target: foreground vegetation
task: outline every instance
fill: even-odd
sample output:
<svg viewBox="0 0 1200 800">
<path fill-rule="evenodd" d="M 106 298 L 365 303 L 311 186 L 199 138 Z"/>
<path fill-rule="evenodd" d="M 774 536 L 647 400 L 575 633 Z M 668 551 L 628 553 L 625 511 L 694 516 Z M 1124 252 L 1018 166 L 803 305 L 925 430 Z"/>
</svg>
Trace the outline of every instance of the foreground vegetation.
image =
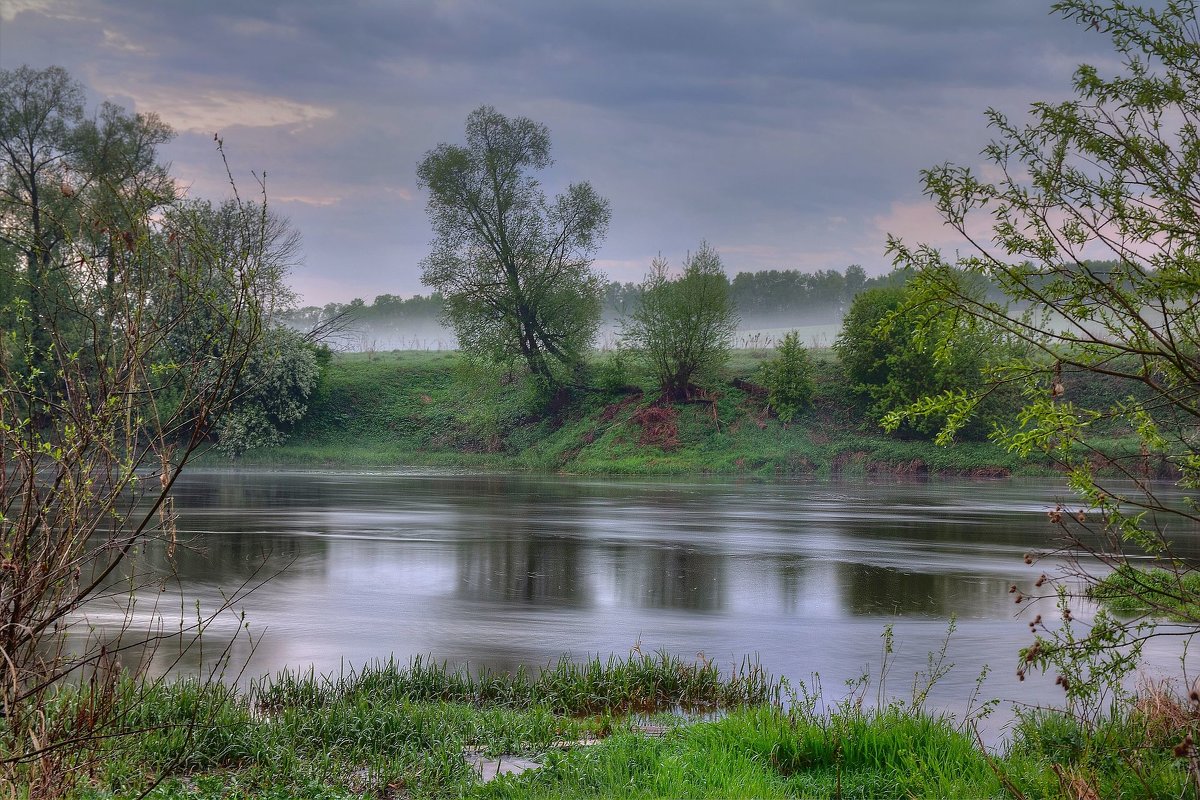
<svg viewBox="0 0 1200 800">
<path fill-rule="evenodd" d="M 1117 710 L 1091 727 L 1062 714 L 1032 713 L 1021 716 L 1003 753 L 983 751 L 969 726 L 908 703 L 870 711 L 861 707 L 862 690 L 826 711 L 819 696 L 793 692 L 749 662 L 729 676 L 708 663 L 634 653 L 629 659 L 558 664 L 535 675 L 472 674 L 418 661 L 404 668 L 388 663 L 336 678 L 284 673 L 244 691 L 187 680 L 152 685 L 125 683 L 114 701 L 121 727 L 92 761 L 62 765 L 77 782 L 71 793 L 88 798 L 129 797 L 148 790 L 159 798 L 292 797 L 823 797 L 862 798 L 957 797 L 1182 797 L 1190 791 L 1189 760 L 1174 752 L 1197 715 L 1161 690 Z M 534 761 L 535 768 L 485 783 L 471 762 L 480 758 L 503 763 L 506 757 Z M 91 698 L 86 694 L 62 696 L 55 710 L 67 715 L 87 709 Z"/>
</svg>

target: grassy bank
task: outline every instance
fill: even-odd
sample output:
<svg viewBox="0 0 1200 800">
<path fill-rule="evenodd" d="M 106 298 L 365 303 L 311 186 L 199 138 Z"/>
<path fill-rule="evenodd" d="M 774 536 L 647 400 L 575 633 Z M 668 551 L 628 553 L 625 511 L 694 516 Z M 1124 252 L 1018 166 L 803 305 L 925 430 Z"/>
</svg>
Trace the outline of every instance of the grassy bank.
<svg viewBox="0 0 1200 800">
<path fill-rule="evenodd" d="M 1090 594 L 1113 611 L 1128 616 L 1149 614 L 1178 621 L 1193 622 L 1200 619 L 1200 606 L 1196 603 L 1200 594 L 1200 572 L 1189 570 L 1144 569 L 1127 564 L 1123 564 L 1090 589 Z"/>
<path fill-rule="evenodd" d="M 336 678 L 284 673 L 245 692 L 184 681 L 134 689 L 126 685 L 117 696 L 120 725 L 93 750 L 77 747 L 60 765 L 77 782 L 75 795 L 90 798 L 130 797 L 148 789 L 158 798 L 490 797 L 495 798 L 621 797 L 800 797 L 883 798 L 938 797 L 1188 797 L 1188 760 L 1175 757 L 1172 749 L 1197 719 L 1175 700 L 1132 704 L 1090 728 L 1058 714 L 1026 715 L 1003 753 L 985 753 L 970 733 L 950 720 L 901 704 L 870 712 L 851 701 L 824 712 L 819 698 L 793 694 L 749 663 L 732 675 L 722 675 L 712 664 L 636 654 L 625 660 L 561 663 L 538 675 L 474 675 L 420 662 L 401 668 L 392 663 Z M 470 760 L 532 760 L 534 769 L 488 782 L 481 780 Z M 69 716 L 89 706 L 87 697 L 64 697 L 58 711 Z"/>
<path fill-rule="evenodd" d="M 609 387 L 578 392 L 569 404 L 549 412 L 542 410 L 523 381 L 501 371 L 472 365 L 454 353 L 408 352 L 339 355 L 330 367 L 305 417 L 283 447 L 250 452 L 242 463 L 261 465 L 318 466 L 424 465 L 550 471 L 593 474 L 745 474 L 762 475 L 901 474 L 1002 475 L 1035 468 L 987 442 L 963 442 L 947 447 L 886 436 L 859 411 L 832 355 L 817 353 L 814 404 L 787 425 L 770 414 L 755 383 L 769 351 L 736 351 L 725 382 L 702 400 L 659 406 L 653 387 L 608 379 Z M 595 385 L 603 383 L 604 367 L 597 365 Z"/>
</svg>

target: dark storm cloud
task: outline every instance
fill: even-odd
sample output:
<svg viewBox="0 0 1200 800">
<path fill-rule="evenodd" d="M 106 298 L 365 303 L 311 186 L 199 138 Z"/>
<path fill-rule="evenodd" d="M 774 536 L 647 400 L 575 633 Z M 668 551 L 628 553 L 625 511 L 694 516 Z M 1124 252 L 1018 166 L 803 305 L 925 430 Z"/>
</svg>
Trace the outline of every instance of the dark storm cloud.
<svg viewBox="0 0 1200 800">
<path fill-rule="evenodd" d="M 101 95 L 165 116 L 181 133 L 168 150 L 178 173 L 203 193 L 221 192 L 220 172 L 213 169 L 212 132 L 220 129 L 239 169 L 267 170 L 272 198 L 304 232 L 308 259 L 295 280 L 310 301 L 420 290 L 416 268 L 430 238 L 414 176 L 415 162 L 439 141 L 461 140 L 464 115 L 483 102 L 549 124 L 558 162 L 544 180 L 550 189 L 587 178 L 614 204 L 613 228 L 600 256 L 614 278 L 637 279 L 655 251 L 676 259 L 705 236 L 723 251 L 730 271 L 760 267 L 840 268 L 856 261 L 883 270 L 883 229 L 916 236 L 934 232 L 921 204 L 917 170 L 945 159 L 973 162 L 988 136 L 981 112 L 990 104 L 1018 111 L 1033 100 L 1064 97 L 1074 63 L 1105 54 L 1101 38 L 1049 15 L 1044 3 L 868 0 L 789 2 L 491 2 L 487 0 L 424 2 L 293 0 L 162 2 L 143 0 L 7 0 L 0 21 L 0 67 L 61 63 Z"/>
</svg>

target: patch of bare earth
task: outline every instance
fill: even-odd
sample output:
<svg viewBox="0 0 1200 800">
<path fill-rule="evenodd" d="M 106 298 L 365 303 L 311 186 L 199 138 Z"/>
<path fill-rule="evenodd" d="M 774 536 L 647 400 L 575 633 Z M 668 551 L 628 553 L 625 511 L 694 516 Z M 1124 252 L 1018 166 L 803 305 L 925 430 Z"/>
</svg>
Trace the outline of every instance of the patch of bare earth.
<svg viewBox="0 0 1200 800">
<path fill-rule="evenodd" d="M 678 435 L 678 414 L 672 406 L 652 405 L 635 411 L 630 420 L 640 428 L 638 444 L 642 446 L 656 446 L 663 450 L 671 450 L 680 446 Z"/>
</svg>

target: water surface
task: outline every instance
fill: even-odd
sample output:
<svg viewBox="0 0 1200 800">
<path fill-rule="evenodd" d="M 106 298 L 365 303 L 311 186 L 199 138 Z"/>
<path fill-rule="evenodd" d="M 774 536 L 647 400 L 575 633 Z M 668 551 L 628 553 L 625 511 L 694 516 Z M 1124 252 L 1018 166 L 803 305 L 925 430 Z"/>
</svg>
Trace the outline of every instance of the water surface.
<svg viewBox="0 0 1200 800">
<path fill-rule="evenodd" d="M 784 482 L 617 480 L 540 476 L 325 472 L 192 471 L 176 492 L 183 546 L 173 554 L 176 579 L 160 604 L 190 613 L 196 602 L 209 609 L 239 587 L 258 587 L 236 603 L 257 642 L 251 649 L 239 618 L 227 614 L 208 630 L 202 651 L 208 655 L 230 644 L 235 663 L 248 662 L 247 677 L 294 666 L 328 672 L 393 656 L 404 662 L 416 655 L 492 669 L 544 666 L 565 653 L 574 658 L 664 649 L 689 658 L 700 654 L 730 668 L 749 655 L 775 674 L 807 682 L 817 673 L 830 700 L 845 695 L 844 681 L 881 668 L 882 630 L 892 624 L 897 644 L 886 689 L 902 696 L 944 638 L 952 614 L 959 622 L 948 653 L 957 667 L 938 685 L 932 701 L 941 708 L 961 712 L 985 663 L 993 668 L 983 695 L 1028 703 L 1059 701 L 1053 678 L 1016 681 L 1017 651 L 1030 640 L 1026 607 L 1014 605 L 1010 585 L 1026 587 L 1056 564 L 1052 559 L 1027 567 L 1023 556 L 1054 544 L 1046 511 L 1068 495 L 1057 481 Z M 1159 648 L 1150 659 L 1166 672 L 1180 672 L 1169 649 Z M 1191 530 L 1176 532 L 1185 549 L 1194 550 L 1200 538 Z M 165 550 L 146 553 L 153 568 L 167 569 Z M 197 669 L 201 656 L 194 650 L 176 668 Z M 169 648 L 162 648 L 159 667 L 174 663 Z M 93 623 L 115 624 L 94 608 Z"/>
</svg>

